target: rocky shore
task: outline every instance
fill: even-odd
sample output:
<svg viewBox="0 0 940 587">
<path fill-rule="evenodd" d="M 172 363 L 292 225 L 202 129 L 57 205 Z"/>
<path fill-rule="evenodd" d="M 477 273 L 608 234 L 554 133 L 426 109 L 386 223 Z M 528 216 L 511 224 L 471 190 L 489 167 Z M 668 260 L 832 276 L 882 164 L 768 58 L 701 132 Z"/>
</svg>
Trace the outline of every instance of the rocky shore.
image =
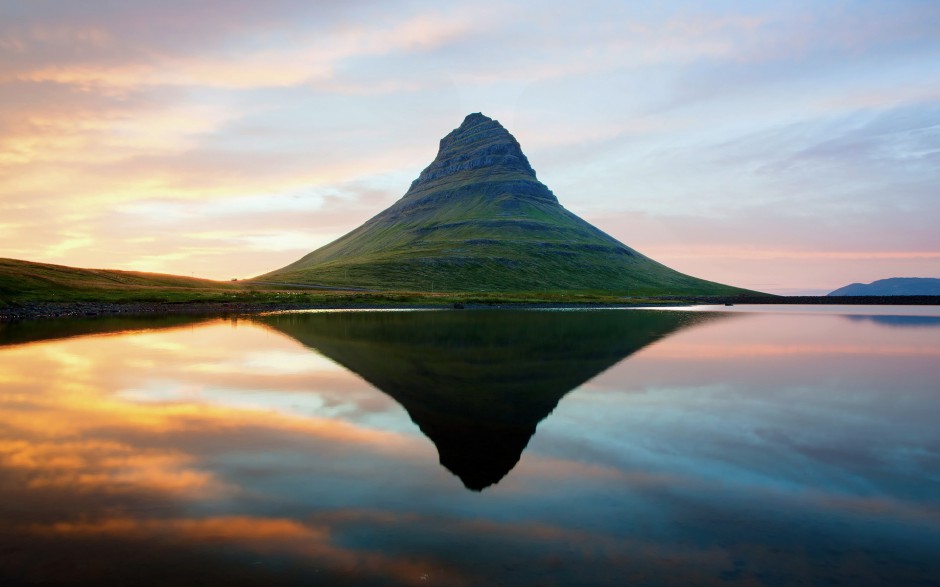
<svg viewBox="0 0 940 587">
<path fill-rule="evenodd" d="M 299 309 L 303 307 L 295 304 L 235 302 L 231 303 L 204 302 L 188 303 L 137 302 L 119 303 L 79 302 L 62 303 L 40 302 L 38 303 L 25 303 L 14 306 L 0 307 L 0 321 L 11 321 L 27 319 L 106 316 L 125 315 L 170 314 L 192 314 L 217 315 L 235 314 L 292 309 Z M 324 307 L 309 305 L 306 307 Z"/>
<path fill-rule="evenodd" d="M 702 296 L 662 296 L 655 299 L 666 301 L 672 301 L 697 304 L 774 304 L 797 305 L 940 305 L 940 296 L 917 295 L 913 296 L 746 296 L 741 295 L 730 297 Z"/>
<path fill-rule="evenodd" d="M 0 322 L 34 319 L 128 315 L 159 315 L 174 314 L 225 315 L 290 310 L 321 309 L 409 309 L 454 308 L 458 309 L 503 308 L 572 308 L 718 304 L 730 305 L 763 304 L 821 305 L 940 305 L 940 296 L 861 296 L 827 297 L 823 296 L 721 297 L 664 296 L 656 299 L 623 299 L 620 303 L 601 302 L 559 303 L 503 302 L 481 303 L 466 302 L 426 304 L 414 303 L 305 303 L 253 302 L 198 302 L 182 303 L 148 302 L 109 303 L 101 302 L 72 302 L 66 303 L 44 302 L 26 303 L 0 307 Z"/>
</svg>

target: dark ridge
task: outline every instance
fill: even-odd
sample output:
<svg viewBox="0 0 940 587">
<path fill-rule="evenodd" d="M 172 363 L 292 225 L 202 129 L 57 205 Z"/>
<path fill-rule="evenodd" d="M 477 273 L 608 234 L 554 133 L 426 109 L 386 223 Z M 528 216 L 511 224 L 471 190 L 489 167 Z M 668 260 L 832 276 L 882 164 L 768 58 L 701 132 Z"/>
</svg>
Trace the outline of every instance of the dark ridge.
<svg viewBox="0 0 940 587">
<path fill-rule="evenodd" d="M 905 296 L 775 296 L 769 295 L 763 296 L 743 295 L 733 296 L 656 296 L 658 300 L 667 301 L 671 300 L 695 303 L 713 304 L 718 303 L 756 304 L 823 305 L 940 305 L 940 296 L 919 295 Z"/>
<path fill-rule="evenodd" d="M 905 296 L 920 295 L 935 296 L 940 295 L 940 279 L 934 278 L 889 278 L 878 280 L 868 284 L 854 283 L 830 292 L 827 296 Z"/>
</svg>

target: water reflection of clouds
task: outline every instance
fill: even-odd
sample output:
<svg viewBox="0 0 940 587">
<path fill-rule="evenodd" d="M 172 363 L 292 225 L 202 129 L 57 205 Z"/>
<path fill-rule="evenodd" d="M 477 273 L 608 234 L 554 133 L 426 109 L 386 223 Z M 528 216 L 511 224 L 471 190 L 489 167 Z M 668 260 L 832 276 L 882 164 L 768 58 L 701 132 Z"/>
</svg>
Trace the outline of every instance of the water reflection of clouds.
<svg viewBox="0 0 940 587">
<path fill-rule="evenodd" d="M 878 356 L 896 356 L 900 357 L 921 356 L 940 357 L 940 348 L 916 345 L 904 346 L 883 344 L 878 345 L 805 343 L 785 345 L 761 344 L 749 344 L 723 345 L 719 347 L 705 347 L 693 344 L 685 345 L 677 343 L 664 348 L 657 356 L 664 358 L 691 360 L 740 359 L 755 357 L 801 356 L 812 357 L 835 355 Z"/>
<path fill-rule="evenodd" d="M 61 537 L 81 552 L 88 541 L 134 541 L 200 548 L 209 543 L 282 556 L 313 556 L 336 572 L 397 577 L 402 585 L 417 582 L 428 565 L 389 558 L 379 552 L 337 546 L 328 530 L 290 520 L 255 516 L 165 517 L 237 500 L 249 512 L 263 490 L 271 497 L 286 488 L 289 502 L 303 492 L 289 479 L 302 474 L 308 490 L 311 467 L 333 469 L 319 489 L 340 496 L 334 477 L 368 478 L 378 462 L 426 462 L 432 455 L 416 437 L 355 422 L 354 416 L 370 408 L 386 411 L 393 403 L 362 398 L 378 394 L 324 360 L 294 344 L 257 327 L 247 327 L 245 337 L 222 337 L 217 324 L 182 333 L 186 344 L 172 341 L 180 332 L 151 332 L 120 337 L 90 337 L 0 350 L 3 377 L 0 389 L 0 491 L 3 503 L 30 504 L 48 524 L 0 508 L 1 526 L 64 546 Z M 323 383 L 328 397 L 319 407 L 363 399 L 339 419 L 263 404 L 245 405 L 245 395 L 281 394 L 286 376 L 288 394 L 317 396 L 317 386 Z M 260 358 L 267 365 L 284 358 L 284 369 L 245 381 L 239 371 L 257 373 Z M 253 349 L 259 335 L 274 349 L 260 354 Z M 190 369 L 192 365 L 225 365 L 225 369 Z M 0 531 L 4 546 L 13 538 L 7 531 Z M 57 577 L 81 580 L 81 574 Z"/>
<path fill-rule="evenodd" d="M 840 329 L 837 317 L 778 315 L 708 325 L 650 347 L 598 377 L 562 403 L 552 418 L 543 423 L 531 449 L 569 458 L 587 458 L 610 467 L 667 472 L 683 478 L 754 491 L 778 493 L 823 490 L 832 496 L 856 496 L 871 492 L 936 507 L 937 477 L 926 480 L 923 472 L 939 470 L 940 432 L 932 422 L 940 407 L 935 385 L 940 341 L 928 331 L 904 331 L 889 340 L 877 332 L 858 328 Z M 764 339 L 782 352 L 734 352 Z M 810 352 L 811 347 L 829 340 L 836 349 L 852 352 Z"/>
<path fill-rule="evenodd" d="M 107 482 L 108 475 L 126 481 L 148 473 L 161 476 L 163 481 L 151 480 L 153 486 L 181 485 L 206 476 L 187 467 L 195 463 L 183 450 L 172 449 L 174 435 L 230 436 L 238 430 L 263 429 L 298 435 L 311 441 L 353 445 L 367 445 L 387 454 L 406 452 L 415 439 L 398 433 L 356 424 L 353 420 L 295 413 L 283 406 L 238 401 L 243 390 L 231 389 L 228 372 L 222 385 L 212 379 L 212 372 L 201 372 L 199 378 L 184 376 L 193 358 L 190 352 L 179 358 L 161 338 L 172 334 L 148 333 L 130 345 L 128 338 L 96 337 L 5 349 L 0 356 L 3 362 L 2 418 L 7 437 L 17 441 L 3 444 L 5 464 L 20 469 L 31 463 L 49 479 Z M 193 340 L 197 362 L 214 352 L 221 359 L 227 360 L 252 338 L 222 345 L 216 340 L 213 326 L 200 329 L 206 337 Z M 163 454 L 153 447 L 138 452 L 121 437 L 166 446 Z M 306 389 L 317 386 L 316 371 L 307 372 Z M 143 355 L 149 356 L 152 369 L 140 369 Z M 330 366 L 327 382 L 336 381 L 336 369 Z M 131 370 L 116 369 L 121 363 L 139 366 Z M 362 394 L 374 394 L 366 386 L 358 385 Z M 371 405 L 383 410 L 388 405 L 380 401 Z M 231 439 L 233 448 L 241 446 L 237 439 Z M 160 376 L 154 383 L 151 371 Z M 111 440 L 93 441 L 97 436 Z"/>
<path fill-rule="evenodd" d="M 827 333 L 831 321 L 793 316 L 716 322 L 660 340 L 565 397 L 539 428 L 516 469 L 484 495 L 467 492 L 438 465 L 434 450 L 390 399 L 291 340 L 256 326 L 212 323 L 189 330 L 87 338 L 0 349 L 0 557 L 3 568 L 16 569 L 3 546 L 53 553 L 71 563 L 28 576 L 41 579 L 112 578 L 116 573 L 160 573 L 163 568 L 204 569 L 217 582 L 287 584 L 300 575 L 351 584 L 452 584 L 517 583 L 602 584 L 609 581 L 685 585 L 739 581 L 798 583 L 812 567 L 826 566 L 826 578 L 857 585 L 923 583 L 927 552 L 940 545 L 940 516 L 937 503 L 940 437 L 933 422 L 940 400 L 928 383 L 938 374 L 931 354 L 897 357 L 888 353 L 719 353 L 713 349 L 769 340 L 787 349 L 817 338 L 874 350 L 889 344 L 866 330 Z M 873 557 L 825 557 L 806 545 L 864 550 L 902 548 L 915 565 L 887 570 Z M 106 569 L 94 576 L 94 561 L 109 560 L 115 551 L 132 552 L 138 571 Z M 940 345 L 919 329 L 904 329 L 894 344 L 935 350 Z M 257 367 L 281 358 L 285 366 L 276 373 L 257 373 Z M 118 575 L 118 582 L 149 582 L 148 575 Z M 318 398 L 291 409 L 289 398 L 302 395 Z M 187 350 L 174 351 L 174 338 Z"/>
<path fill-rule="evenodd" d="M 940 406 L 940 401 L 922 390 L 891 389 L 889 394 L 862 384 L 849 394 L 836 384 L 771 388 L 766 381 L 753 380 L 753 385 L 674 381 L 675 385 L 644 387 L 644 380 L 630 380 L 635 392 L 624 394 L 586 389 L 575 401 L 567 402 L 543 425 L 530 450 L 544 450 L 560 457 L 588 459 L 606 466 L 654 472 L 746 488 L 786 491 L 822 487 L 851 495 L 868 490 L 926 500 L 938 487 L 916 482 L 923 477 L 923 465 L 936 467 L 936 456 L 940 450 L 940 436 L 931 423 Z"/>
<path fill-rule="evenodd" d="M 121 517 L 98 520 L 31 525 L 27 532 L 34 537 L 75 540 L 95 539 L 134 544 L 171 544 L 200 552 L 209 542 L 215 551 L 228 547 L 250 556 L 280 557 L 279 567 L 291 564 L 309 572 L 323 570 L 324 580 L 341 578 L 343 584 L 366 584 L 423 585 L 434 583 L 448 585 L 477 585 L 487 583 L 488 575 L 480 561 L 501 569 L 504 584 L 523 584 L 535 574 L 551 584 L 605 584 L 613 579 L 633 581 L 654 576 L 661 585 L 718 584 L 700 579 L 717 574 L 730 563 L 729 554 L 719 549 L 705 549 L 646 540 L 641 537 L 617 536 L 537 522 L 503 522 L 481 519 L 451 519 L 417 514 L 345 509 L 314 516 L 307 519 L 224 516 L 195 519 L 184 518 L 148 519 Z M 337 536 L 350 537 L 337 544 Z M 268 580 L 278 579 L 276 570 Z M 569 564 L 574 557 L 582 564 Z"/>
<path fill-rule="evenodd" d="M 48 487 L 70 488 L 79 491 L 98 491 L 110 494 L 143 490 L 182 495 L 218 495 L 227 488 L 207 473 L 194 468 L 194 456 L 185 453 L 166 449 L 148 448 L 107 440 L 63 440 L 31 441 L 19 440 L 15 441 L 0 441 L 0 464 L 8 474 L 19 476 L 26 487 L 33 490 Z"/>
<path fill-rule="evenodd" d="M 433 562 L 419 559 L 405 560 L 378 552 L 345 547 L 335 544 L 333 527 L 292 519 L 242 516 L 222 516 L 197 519 L 146 519 L 126 517 L 108 518 L 94 521 L 60 522 L 45 525 L 35 524 L 28 529 L 31 533 L 57 538 L 75 539 L 100 538 L 143 543 L 164 542 L 197 549 L 210 542 L 216 550 L 222 547 L 236 547 L 239 551 L 264 555 L 291 556 L 296 560 L 308 559 L 321 564 L 325 563 L 342 573 L 356 573 L 370 580 L 391 579 L 398 585 L 417 585 L 423 583 L 422 576 L 427 576 L 427 571 L 435 566 Z M 467 583 L 458 575 L 451 573 L 436 573 L 436 579 L 457 586 Z"/>
<path fill-rule="evenodd" d="M 150 368 L 150 377 L 139 376 L 139 385 L 121 390 L 124 397 L 140 402 L 190 401 L 247 408 L 274 409 L 288 414 L 331 417 L 341 414 L 347 419 L 366 419 L 380 417 L 387 411 L 398 409 L 397 405 L 331 361 L 307 351 L 284 337 L 243 321 L 238 324 L 239 334 L 235 339 L 228 324 L 218 324 L 198 329 L 199 347 L 186 351 L 187 361 L 181 362 L 173 339 L 177 333 L 153 332 L 130 338 L 132 344 L 141 348 L 145 357 L 128 357 L 123 360 L 139 369 Z"/>
</svg>

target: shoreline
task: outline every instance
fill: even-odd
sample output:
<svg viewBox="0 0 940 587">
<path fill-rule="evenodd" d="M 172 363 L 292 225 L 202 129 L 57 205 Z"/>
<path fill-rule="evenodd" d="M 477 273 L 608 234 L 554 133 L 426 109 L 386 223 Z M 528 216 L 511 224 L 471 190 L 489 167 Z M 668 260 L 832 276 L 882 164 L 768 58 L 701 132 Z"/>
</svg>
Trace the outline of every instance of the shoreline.
<svg viewBox="0 0 940 587">
<path fill-rule="evenodd" d="M 502 301 L 484 302 L 442 301 L 438 303 L 397 302 L 369 303 L 368 299 L 360 303 L 347 301 L 334 303 L 324 302 L 299 303 L 279 302 L 35 302 L 0 307 L 0 323 L 24 320 L 129 315 L 169 315 L 178 314 L 227 315 L 292 310 L 330 310 L 437 309 L 570 309 L 600 307 L 660 307 L 664 306 L 785 304 L 790 305 L 940 305 L 940 296 L 834 296 L 718 297 L 675 296 L 662 296 L 655 298 L 587 301 L 571 302 Z"/>
<path fill-rule="evenodd" d="M 220 316 L 285 311 L 326 310 L 437 310 L 460 309 L 566 309 L 600 307 L 645 307 L 690 305 L 676 301 L 664 301 L 660 303 L 608 302 L 589 302 L 567 303 L 549 302 L 541 303 L 508 301 L 495 303 L 449 302 L 438 303 L 392 302 L 379 303 L 355 302 L 320 303 L 242 302 L 223 303 L 219 302 L 101 302 L 32 303 L 14 307 L 0 308 L 0 323 L 27 320 L 129 316 L 193 315 Z"/>
</svg>

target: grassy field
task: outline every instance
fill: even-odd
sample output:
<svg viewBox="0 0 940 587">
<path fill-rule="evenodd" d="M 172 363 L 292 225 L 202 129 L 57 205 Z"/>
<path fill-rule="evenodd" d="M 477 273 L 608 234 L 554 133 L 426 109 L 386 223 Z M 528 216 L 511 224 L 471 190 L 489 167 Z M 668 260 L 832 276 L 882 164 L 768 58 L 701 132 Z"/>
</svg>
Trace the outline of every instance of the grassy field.
<svg viewBox="0 0 940 587">
<path fill-rule="evenodd" d="M 164 303 L 233 302 L 262 304 L 267 303 L 309 305 L 449 305 L 457 302 L 467 304 L 538 303 L 624 303 L 624 298 L 604 292 L 441 292 L 316 290 L 304 288 L 255 284 L 251 282 L 223 282 L 179 276 L 112 270 L 86 269 L 0 258 L 0 307 L 33 303 L 76 302 L 119 303 L 145 302 Z M 636 302 L 651 301 L 645 298 L 635 298 Z"/>
<path fill-rule="evenodd" d="M 214 300 L 218 301 L 245 290 L 236 283 L 215 281 L 171 275 L 112 270 L 84 269 L 4 258 L 0 260 L 0 304 L 35 302 L 66 302 L 83 301 L 106 302 L 160 302 Z"/>
</svg>

